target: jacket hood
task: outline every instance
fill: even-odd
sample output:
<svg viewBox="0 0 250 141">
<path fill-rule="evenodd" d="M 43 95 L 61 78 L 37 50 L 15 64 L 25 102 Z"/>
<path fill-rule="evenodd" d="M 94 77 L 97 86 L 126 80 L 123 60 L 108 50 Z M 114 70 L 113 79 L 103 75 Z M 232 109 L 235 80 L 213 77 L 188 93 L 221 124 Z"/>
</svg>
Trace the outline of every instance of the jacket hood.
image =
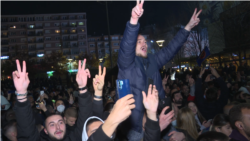
<svg viewBox="0 0 250 141">
<path fill-rule="evenodd" d="M 91 116 L 93 117 L 90 117 L 85 121 L 83 129 L 82 137 L 82 141 L 87 141 L 88 139 L 88 137 L 86 129 L 87 124 L 89 120 L 93 119 L 97 119 L 103 123 L 105 122 L 100 118 L 95 116 Z"/>
</svg>

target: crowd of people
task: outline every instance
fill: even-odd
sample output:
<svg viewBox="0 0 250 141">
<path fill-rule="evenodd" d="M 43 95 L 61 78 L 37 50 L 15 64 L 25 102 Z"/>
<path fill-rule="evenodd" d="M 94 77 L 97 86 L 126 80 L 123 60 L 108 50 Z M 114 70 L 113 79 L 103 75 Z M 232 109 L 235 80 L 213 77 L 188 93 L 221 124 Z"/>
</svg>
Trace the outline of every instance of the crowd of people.
<svg viewBox="0 0 250 141">
<path fill-rule="evenodd" d="M 77 74 L 75 78 L 71 77 L 69 81 L 68 85 L 64 85 L 61 79 L 56 77 L 46 78 L 29 78 L 25 60 L 21 63 L 16 59 L 17 70 L 13 72 L 12 76 L 13 80 L 7 80 L 1 81 L 1 132 L 3 141 L 23 141 L 98 141 L 212 141 L 250 141 L 250 68 L 247 64 L 243 64 L 236 70 L 233 64 L 224 64 L 224 67 L 219 68 L 207 67 L 196 67 L 191 70 L 181 70 L 173 76 L 177 70 L 169 69 L 161 74 L 159 69 L 174 56 L 185 42 L 191 29 L 199 23 L 198 15 L 202 12 L 196 10 L 185 28 L 180 30 L 168 46 L 155 55 L 147 54 L 147 46 L 145 38 L 141 35 L 138 35 L 139 27 L 138 19 L 143 15 L 143 1 L 137 0 L 137 4 L 132 10 L 130 21 L 127 23 L 118 58 L 118 66 L 119 68 L 118 79 L 130 79 L 131 93 L 121 98 L 117 93 L 115 85 L 107 81 L 106 74 L 106 68 L 99 67 L 99 73 L 91 77 L 90 72 L 85 66 L 87 60 L 79 60 Z"/>
</svg>

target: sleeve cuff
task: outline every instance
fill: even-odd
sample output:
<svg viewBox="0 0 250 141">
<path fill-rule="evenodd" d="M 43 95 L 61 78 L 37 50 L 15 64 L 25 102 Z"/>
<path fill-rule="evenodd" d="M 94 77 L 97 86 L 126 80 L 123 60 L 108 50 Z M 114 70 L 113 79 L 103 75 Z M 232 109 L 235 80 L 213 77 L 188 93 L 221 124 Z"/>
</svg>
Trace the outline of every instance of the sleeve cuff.
<svg viewBox="0 0 250 141">
<path fill-rule="evenodd" d="M 104 132 L 102 129 L 102 125 L 96 130 L 97 131 L 90 136 L 90 140 L 94 140 L 92 141 L 97 140 L 108 141 L 112 141 L 112 138 L 108 137 Z"/>
<path fill-rule="evenodd" d="M 150 119 L 149 120 L 148 116 L 145 124 L 145 128 L 148 127 L 152 130 L 160 130 L 159 121 L 158 119 L 158 121 L 154 121 Z"/>
<path fill-rule="evenodd" d="M 80 94 L 79 92 L 78 97 L 83 98 L 85 98 L 91 95 L 89 91 L 85 92 L 87 93 Z"/>
<path fill-rule="evenodd" d="M 28 102 L 28 97 L 27 100 L 24 102 L 19 102 L 17 98 L 16 97 L 16 101 L 15 105 L 17 105 L 19 107 L 24 107 L 30 104 L 29 100 Z"/>
</svg>

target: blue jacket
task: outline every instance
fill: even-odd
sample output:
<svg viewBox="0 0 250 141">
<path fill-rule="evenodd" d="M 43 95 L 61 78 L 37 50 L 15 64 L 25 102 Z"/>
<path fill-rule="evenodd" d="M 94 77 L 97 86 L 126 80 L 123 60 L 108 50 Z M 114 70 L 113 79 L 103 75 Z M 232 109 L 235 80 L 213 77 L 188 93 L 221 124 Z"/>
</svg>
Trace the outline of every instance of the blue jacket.
<svg viewBox="0 0 250 141">
<path fill-rule="evenodd" d="M 136 25 L 132 25 L 128 20 L 126 27 L 120 46 L 118 58 L 118 61 L 117 61 L 119 69 L 118 75 L 118 79 L 129 79 L 131 91 L 134 96 L 136 108 L 132 110 L 132 114 L 128 120 L 129 120 L 130 125 L 126 125 L 138 132 L 142 132 L 142 121 L 144 110 L 142 92 L 143 91 L 147 92 L 149 80 L 155 85 L 159 93 L 159 96 L 162 100 L 165 96 L 165 94 L 162 85 L 162 79 L 159 70 L 161 68 L 169 61 L 170 61 L 186 41 L 188 36 L 189 36 L 189 32 L 184 29 L 181 29 L 168 45 L 160 50 L 157 54 L 148 54 L 147 59 L 140 57 L 136 56 L 135 51 L 138 33 L 140 25 L 139 23 Z"/>
</svg>

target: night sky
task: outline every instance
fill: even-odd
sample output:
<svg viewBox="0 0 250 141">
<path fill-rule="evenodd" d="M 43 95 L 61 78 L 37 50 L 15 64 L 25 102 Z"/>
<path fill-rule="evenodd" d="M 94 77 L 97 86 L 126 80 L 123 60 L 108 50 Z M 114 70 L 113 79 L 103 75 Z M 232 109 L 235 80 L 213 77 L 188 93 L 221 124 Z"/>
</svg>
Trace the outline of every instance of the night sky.
<svg viewBox="0 0 250 141">
<path fill-rule="evenodd" d="M 103 1 L 99 2 L 95 1 L 76 1 L 72 2 L 64 1 L 58 1 L 52 2 L 48 1 L 38 2 L 30 2 L 26 1 L 22 2 L 16 1 L 1 1 L 1 15 L 10 15 L 33 14 L 37 14 L 60 13 L 69 13 L 86 12 L 87 16 L 87 23 L 88 35 L 95 35 L 108 34 L 107 28 L 106 9 L 105 2 Z M 147 26 L 145 25 L 155 24 L 160 27 L 165 25 L 167 20 L 171 20 L 171 16 L 175 16 L 180 15 L 180 11 L 184 12 L 182 6 L 187 2 L 172 2 L 168 1 L 152 2 L 146 1 L 143 6 L 144 10 L 144 14 L 139 21 L 142 27 Z M 136 1 L 108 1 L 108 5 L 110 26 L 110 30 L 111 34 L 122 34 L 125 28 L 126 22 L 130 19 L 131 13 L 132 8 L 136 5 Z M 191 17 L 191 14 L 187 17 Z"/>
</svg>

